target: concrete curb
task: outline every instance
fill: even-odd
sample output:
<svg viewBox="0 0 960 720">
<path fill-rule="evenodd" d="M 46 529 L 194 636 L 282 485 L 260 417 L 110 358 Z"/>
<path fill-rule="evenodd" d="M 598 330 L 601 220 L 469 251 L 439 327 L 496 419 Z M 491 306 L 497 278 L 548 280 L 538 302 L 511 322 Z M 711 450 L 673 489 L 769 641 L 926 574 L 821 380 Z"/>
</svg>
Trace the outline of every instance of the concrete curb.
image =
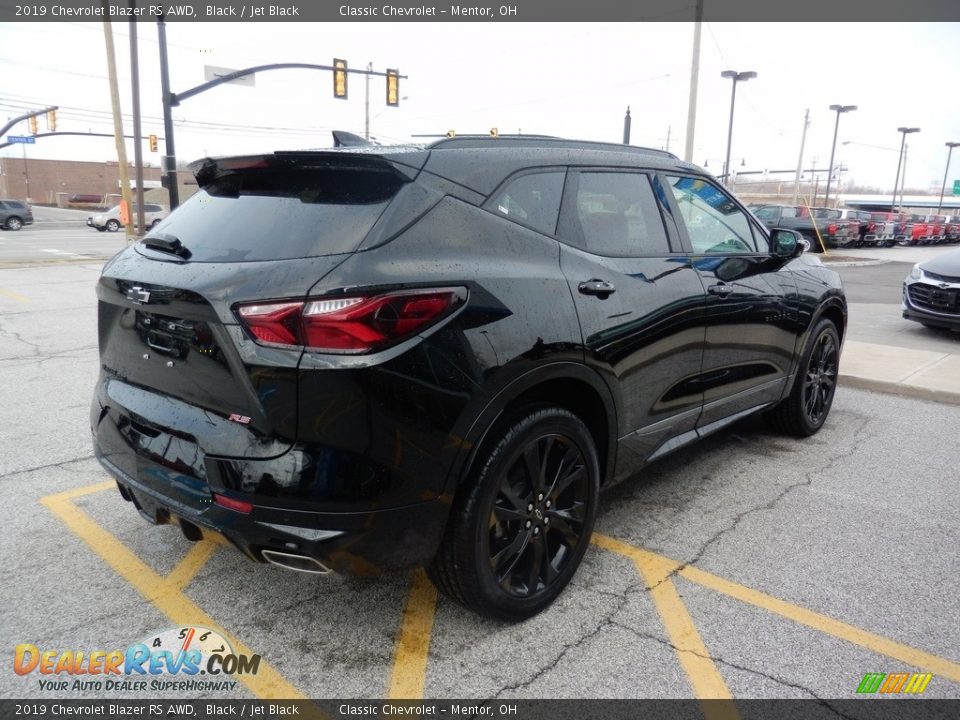
<svg viewBox="0 0 960 720">
<path fill-rule="evenodd" d="M 839 375 L 839 387 L 845 387 L 871 391 L 936 402 L 943 404 L 960 405 L 960 393 L 946 390 L 938 390 L 890 381 L 859 377 L 855 375 L 849 375 L 842 372 Z"/>
</svg>

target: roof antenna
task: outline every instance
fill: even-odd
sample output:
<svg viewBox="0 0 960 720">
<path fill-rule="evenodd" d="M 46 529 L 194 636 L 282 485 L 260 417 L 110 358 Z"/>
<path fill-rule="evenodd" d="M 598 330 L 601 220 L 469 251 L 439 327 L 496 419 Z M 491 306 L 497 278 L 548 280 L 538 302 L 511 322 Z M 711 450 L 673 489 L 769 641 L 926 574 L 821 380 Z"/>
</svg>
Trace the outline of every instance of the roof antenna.
<svg viewBox="0 0 960 720">
<path fill-rule="evenodd" d="M 346 147 L 369 146 L 373 145 L 374 143 L 356 134 L 345 131 L 333 130 L 332 134 L 334 142 L 334 147 Z"/>
</svg>

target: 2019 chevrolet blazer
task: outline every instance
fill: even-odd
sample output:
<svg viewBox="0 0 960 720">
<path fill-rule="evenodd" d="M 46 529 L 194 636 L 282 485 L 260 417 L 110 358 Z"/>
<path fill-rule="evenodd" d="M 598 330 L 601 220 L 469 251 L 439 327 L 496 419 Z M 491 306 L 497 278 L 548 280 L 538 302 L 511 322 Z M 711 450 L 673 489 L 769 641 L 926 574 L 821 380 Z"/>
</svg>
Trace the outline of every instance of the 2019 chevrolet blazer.
<svg viewBox="0 0 960 720">
<path fill-rule="evenodd" d="M 98 285 L 101 371 L 90 413 L 96 454 L 128 500 L 152 523 L 175 522 L 191 540 L 207 529 L 220 533 L 251 558 L 305 571 L 371 574 L 424 564 L 440 590 L 477 612 L 511 621 L 528 617 L 546 607 L 570 580 L 588 547 L 601 489 L 634 474 L 647 463 L 754 412 L 767 411 L 772 424 L 803 437 L 820 430 L 832 405 L 847 308 L 838 276 L 805 254 L 793 230 L 767 230 L 705 172 L 662 151 L 540 137 L 456 138 L 423 147 L 351 147 L 199 161 L 192 166 L 201 190 L 143 239 L 106 264 Z"/>
</svg>

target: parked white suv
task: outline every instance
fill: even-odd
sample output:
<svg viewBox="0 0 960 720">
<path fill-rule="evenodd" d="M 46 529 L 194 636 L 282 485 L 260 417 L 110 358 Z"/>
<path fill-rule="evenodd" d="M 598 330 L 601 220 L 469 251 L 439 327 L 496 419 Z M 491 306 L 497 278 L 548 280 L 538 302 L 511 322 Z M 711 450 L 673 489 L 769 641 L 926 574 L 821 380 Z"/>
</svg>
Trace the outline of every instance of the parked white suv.
<svg viewBox="0 0 960 720">
<path fill-rule="evenodd" d="M 106 231 L 115 232 L 119 230 L 122 225 L 120 218 L 120 206 L 116 205 L 105 213 L 96 214 L 88 217 L 86 224 L 102 232 Z M 169 214 L 162 205 L 145 203 L 144 208 L 146 229 L 150 229 Z M 137 210 L 134 205 L 132 211 L 133 218 L 136 222 Z"/>
</svg>

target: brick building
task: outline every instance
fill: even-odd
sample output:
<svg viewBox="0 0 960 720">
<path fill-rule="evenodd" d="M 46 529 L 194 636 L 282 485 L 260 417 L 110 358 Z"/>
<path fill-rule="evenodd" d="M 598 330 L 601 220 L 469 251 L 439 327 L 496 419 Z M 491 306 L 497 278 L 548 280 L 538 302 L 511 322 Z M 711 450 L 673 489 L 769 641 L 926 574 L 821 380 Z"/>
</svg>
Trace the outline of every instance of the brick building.
<svg viewBox="0 0 960 720">
<path fill-rule="evenodd" d="M 52 160 L 9 157 L 0 157 L 0 198 L 20 199 L 35 204 L 71 207 L 70 198 L 77 195 L 96 196 L 103 199 L 97 203 L 104 206 L 113 205 L 120 196 L 118 163 Z M 159 187 L 161 173 L 159 168 L 148 167 L 144 169 L 145 200 L 168 204 L 166 191 Z M 181 201 L 194 193 L 198 187 L 190 171 L 178 171 Z M 129 171 L 132 186 L 135 176 L 135 171 L 131 164 Z M 86 207 L 92 203 L 82 203 Z"/>
</svg>

